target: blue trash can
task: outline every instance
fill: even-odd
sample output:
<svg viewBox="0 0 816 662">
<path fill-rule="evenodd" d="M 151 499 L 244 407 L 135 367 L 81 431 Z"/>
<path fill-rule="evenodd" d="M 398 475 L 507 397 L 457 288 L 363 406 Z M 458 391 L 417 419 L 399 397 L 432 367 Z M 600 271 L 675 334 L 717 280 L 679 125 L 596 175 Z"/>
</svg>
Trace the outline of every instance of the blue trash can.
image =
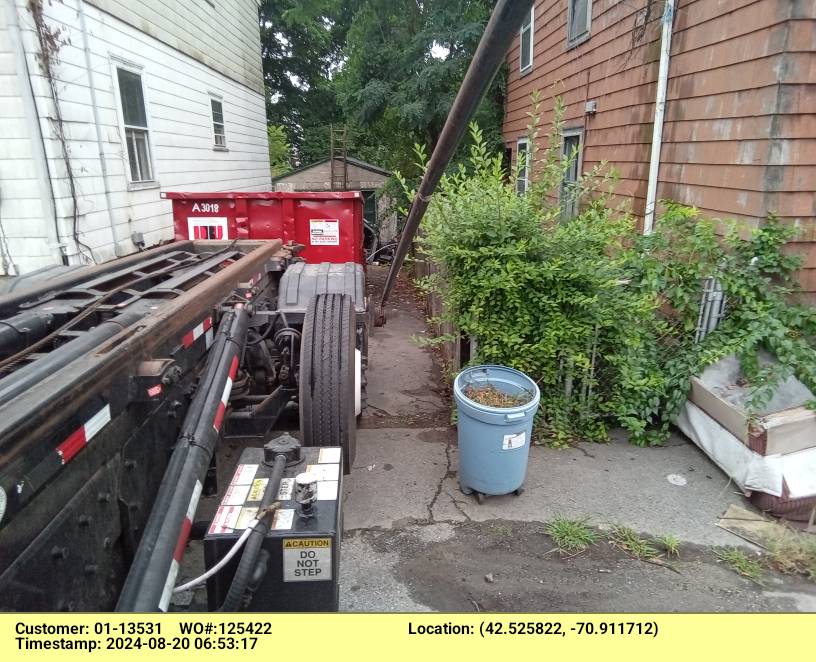
<svg viewBox="0 0 816 662">
<path fill-rule="evenodd" d="M 460 487 L 465 494 L 476 493 L 480 503 L 484 495 L 499 495 L 520 492 L 525 479 L 534 418 L 540 402 L 540 391 L 536 383 L 522 372 L 504 366 L 484 365 L 467 368 L 458 375 L 454 383 L 454 393 L 458 414 L 459 467 L 458 471 Z M 477 388 L 489 386 L 512 396 L 529 396 L 529 401 L 516 407 L 504 408 L 483 405 L 468 398 L 463 392 L 470 386 Z"/>
</svg>

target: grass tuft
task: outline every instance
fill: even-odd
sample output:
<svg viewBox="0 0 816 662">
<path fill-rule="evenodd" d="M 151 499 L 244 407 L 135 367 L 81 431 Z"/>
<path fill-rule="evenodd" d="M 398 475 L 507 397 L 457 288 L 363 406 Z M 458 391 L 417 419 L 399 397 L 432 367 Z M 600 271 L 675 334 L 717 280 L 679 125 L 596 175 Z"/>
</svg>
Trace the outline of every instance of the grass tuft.
<svg viewBox="0 0 816 662">
<path fill-rule="evenodd" d="M 816 537 L 791 531 L 786 535 L 769 543 L 768 548 L 767 564 L 773 569 L 786 574 L 796 574 L 803 575 L 812 580 L 816 580 Z"/>
<path fill-rule="evenodd" d="M 738 574 L 762 586 L 762 579 L 763 569 L 759 560 L 751 559 L 741 550 L 734 548 L 723 548 L 715 551 L 717 558 Z"/>
<path fill-rule="evenodd" d="M 640 560 L 646 560 L 653 559 L 658 556 L 659 552 L 650 541 L 640 537 L 633 529 L 623 526 L 617 525 L 613 525 L 609 535 L 609 540 L 610 544 L 619 549 Z"/>
<path fill-rule="evenodd" d="M 671 534 L 660 536 L 657 537 L 656 542 L 665 550 L 667 557 L 679 557 L 680 546 L 680 542 L 678 538 Z"/>
<path fill-rule="evenodd" d="M 597 535 L 588 525 L 589 518 L 573 519 L 557 517 L 545 525 L 545 531 L 551 538 L 561 553 L 575 553 L 583 551 L 598 541 Z"/>
</svg>

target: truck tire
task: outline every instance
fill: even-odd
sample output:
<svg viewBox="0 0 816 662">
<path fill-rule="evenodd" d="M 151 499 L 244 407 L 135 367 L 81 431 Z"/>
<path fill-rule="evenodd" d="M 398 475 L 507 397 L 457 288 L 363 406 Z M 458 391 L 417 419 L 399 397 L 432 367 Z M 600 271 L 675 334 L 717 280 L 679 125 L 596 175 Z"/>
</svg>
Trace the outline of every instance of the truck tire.
<svg viewBox="0 0 816 662">
<path fill-rule="evenodd" d="M 299 383 L 300 419 L 301 440 L 304 446 L 341 446 L 343 451 L 344 473 L 350 473 L 356 451 L 355 380 L 355 347 L 356 333 L 354 312 L 351 297 L 339 294 L 319 294 L 311 299 L 305 315 L 302 337 Z"/>
</svg>

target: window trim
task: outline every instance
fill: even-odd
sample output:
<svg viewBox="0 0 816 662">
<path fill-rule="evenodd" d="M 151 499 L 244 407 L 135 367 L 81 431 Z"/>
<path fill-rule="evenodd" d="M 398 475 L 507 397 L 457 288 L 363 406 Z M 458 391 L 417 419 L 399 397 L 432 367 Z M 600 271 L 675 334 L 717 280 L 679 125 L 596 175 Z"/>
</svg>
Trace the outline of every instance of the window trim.
<svg viewBox="0 0 816 662">
<path fill-rule="evenodd" d="M 583 175 L 583 157 L 585 128 L 581 126 L 576 127 L 566 128 L 562 130 L 561 141 L 561 158 L 563 159 L 566 154 L 565 151 L 566 139 L 572 137 L 578 137 L 579 141 L 579 146 L 575 166 L 578 179 Z M 563 206 L 563 198 L 566 181 L 562 180 L 561 186 L 559 188 L 559 203 L 562 207 L 562 218 L 566 218 L 566 210 Z"/>
<path fill-rule="evenodd" d="M 523 195 L 529 191 L 531 170 L 530 165 L 530 141 L 529 137 L 525 136 L 517 139 L 516 144 L 516 150 L 515 171 L 518 172 L 520 146 L 524 145 L 526 154 L 527 154 L 524 171 L 525 176 L 523 179 L 519 178 L 516 179 L 516 194 Z M 524 181 L 524 190 L 519 190 L 519 182 Z"/>
<path fill-rule="evenodd" d="M 110 53 L 111 72 L 121 143 L 123 149 L 122 156 L 128 190 L 138 190 L 158 188 L 160 185 L 156 168 L 156 161 L 152 135 L 153 131 L 150 125 L 150 107 L 145 82 L 145 70 L 143 66 Z M 118 74 L 119 68 L 140 76 L 141 89 L 145 110 L 146 127 L 139 127 L 125 124 L 123 106 Z M 128 142 L 127 129 L 145 131 L 151 179 L 133 181 L 129 159 Z"/>
<path fill-rule="evenodd" d="M 525 30 L 523 23 L 519 33 L 519 73 L 523 76 L 532 71 L 534 64 L 534 49 L 535 27 L 535 2 L 530 11 L 530 24 L 529 28 L 530 34 L 530 42 L 529 53 L 530 59 L 529 64 L 525 67 L 522 66 L 523 54 L 523 34 Z"/>
<path fill-rule="evenodd" d="M 209 91 L 209 99 L 210 115 L 212 131 L 212 149 L 215 151 L 221 151 L 225 152 L 229 150 L 226 139 L 226 124 L 224 116 L 224 104 L 223 95 Z M 222 120 L 220 124 L 223 131 L 223 144 L 219 144 L 217 141 L 216 124 L 218 124 L 215 120 L 213 105 L 213 101 L 218 102 L 221 106 Z"/>
<path fill-rule="evenodd" d="M 567 50 L 574 48 L 588 40 L 591 36 L 592 10 L 592 0 L 586 0 L 587 4 L 587 19 L 585 29 L 580 35 L 573 37 L 570 36 L 570 27 L 572 24 L 572 16 L 574 4 L 578 0 L 567 0 L 568 9 L 567 16 L 566 32 Z"/>
</svg>

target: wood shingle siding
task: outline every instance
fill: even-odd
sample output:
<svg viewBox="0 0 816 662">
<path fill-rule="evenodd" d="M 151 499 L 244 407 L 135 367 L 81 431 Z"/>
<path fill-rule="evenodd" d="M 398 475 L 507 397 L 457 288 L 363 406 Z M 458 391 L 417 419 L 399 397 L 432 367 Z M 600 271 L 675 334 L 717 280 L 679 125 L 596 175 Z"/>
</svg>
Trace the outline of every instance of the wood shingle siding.
<svg viewBox="0 0 816 662">
<path fill-rule="evenodd" d="M 675 16 L 657 195 L 697 206 L 703 214 L 718 218 L 737 218 L 754 227 L 771 212 L 800 229 L 799 244 L 788 249 L 806 258 L 800 280 L 807 291 L 816 293 L 816 186 L 816 3 L 812 0 L 678 0 Z M 538 88 L 545 99 L 558 94 L 566 104 L 565 126 L 584 129 L 583 168 L 585 172 L 606 159 L 621 175 L 617 195 L 639 217 L 644 213 L 653 125 L 663 3 L 654 3 L 653 16 L 639 45 L 632 49 L 632 30 L 647 1 L 594 0 L 589 40 L 568 50 L 566 38 L 567 0 L 539 0 L 535 7 L 534 65 L 524 76 L 518 72 L 518 38 L 507 56 L 509 72 L 504 129 L 505 144 L 515 151 L 516 139 L 527 131 L 530 94 Z M 597 114 L 585 114 L 585 103 L 597 101 Z M 545 101 L 543 123 L 551 122 L 551 108 Z"/>
</svg>

